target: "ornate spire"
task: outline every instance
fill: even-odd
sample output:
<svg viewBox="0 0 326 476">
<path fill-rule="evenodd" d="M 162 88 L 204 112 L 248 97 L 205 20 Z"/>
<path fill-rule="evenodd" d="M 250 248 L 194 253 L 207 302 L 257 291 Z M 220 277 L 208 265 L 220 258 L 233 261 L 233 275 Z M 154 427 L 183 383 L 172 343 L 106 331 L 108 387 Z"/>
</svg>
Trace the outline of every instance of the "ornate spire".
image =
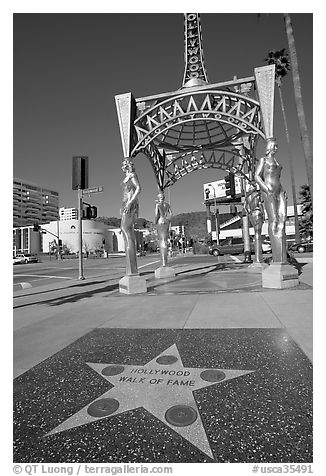
<svg viewBox="0 0 326 476">
<path fill-rule="evenodd" d="M 185 67 L 182 87 L 189 87 L 205 85 L 208 83 L 207 75 L 204 64 L 201 31 L 200 17 L 199 14 L 193 13 L 184 13 L 185 23 L 185 51 L 184 55 L 185 59 Z"/>
</svg>

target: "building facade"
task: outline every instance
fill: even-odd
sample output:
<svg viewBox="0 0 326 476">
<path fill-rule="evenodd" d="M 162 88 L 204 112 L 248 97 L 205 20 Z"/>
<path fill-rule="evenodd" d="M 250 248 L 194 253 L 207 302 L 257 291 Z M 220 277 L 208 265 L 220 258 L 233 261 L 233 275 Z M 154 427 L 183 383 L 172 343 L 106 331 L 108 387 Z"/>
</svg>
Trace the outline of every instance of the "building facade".
<svg viewBox="0 0 326 476">
<path fill-rule="evenodd" d="M 76 219 L 56 221 L 45 224 L 42 228 L 43 229 L 41 251 L 47 254 L 52 247 L 56 247 L 58 238 L 62 241 L 63 248 L 66 252 L 77 253 L 79 248 L 78 220 Z M 109 227 L 102 222 L 91 220 L 82 220 L 82 245 L 84 253 L 91 253 L 103 251 L 109 253 L 113 251 L 112 234 Z"/>
<path fill-rule="evenodd" d="M 59 196 L 58 192 L 42 187 L 34 183 L 24 180 L 18 178 L 14 178 L 13 183 L 13 227 L 27 227 L 32 225 L 35 223 L 43 224 L 54 220 L 58 220 L 59 216 Z"/>
<path fill-rule="evenodd" d="M 219 219 L 219 229 L 220 227 L 219 238 L 220 240 L 225 238 L 232 237 L 242 237 L 242 214 L 238 213 L 234 216 L 228 213 L 224 214 L 220 214 Z M 287 206 L 287 217 L 285 229 L 286 233 L 286 238 L 288 242 L 295 241 L 294 206 Z M 262 227 L 262 237 L 268 239 L 268 220 L 265 212 L 265 220 Z M 211 223 L 212 231 L 212 240 L 216 241 L 215 221 L 213 216 Z M 250 235 L 254 236 L 254 230 L 250 225 L 249 231 Z M 298 207 L 298 215 L 301 216 L 302 212 L 300 204 Z M 236 206 L 240 209 L 240 203 Z"/>
</svg>

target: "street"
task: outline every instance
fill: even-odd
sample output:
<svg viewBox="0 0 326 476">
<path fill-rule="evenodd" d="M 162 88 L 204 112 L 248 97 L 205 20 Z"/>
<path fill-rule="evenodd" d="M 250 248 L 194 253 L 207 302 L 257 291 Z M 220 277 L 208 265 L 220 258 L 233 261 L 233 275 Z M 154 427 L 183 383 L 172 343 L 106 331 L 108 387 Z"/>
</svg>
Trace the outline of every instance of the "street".
<svg viewBox="0 0 326 476">
<path fill-rule="evenodd" d="M 13 290 L 29 287 L 37 287 L 46 284 L 57 283 L 64 280 L 78 280 L 78 259 L 51 260 L 47 259 L 37 263 L 32 263 L 17 265 L 13 266 Z M 125 256 L 111 256 L 108 258 L 84 259 L 83 263 L 85 279 L 94 278 L 105 276 L 109 279 L 123 277 L 125 270 Z M 196 262 L 200 256 L 201 263 L 214 264 L 212 263 L 238 262 L 243 261 L 243 255 L 227 255 L 218 257 L 214 257 L 210 255 L 194 255 L 190 252 L 182 256 L 179 255 L 178 260 L 180 264 L 186 260 L 187 263 Z M 138 257 L 138 267 L 141 271 L 144 267 L 147 271 L 151 271 L 158 267 L 161 258 L 157 252 L 146 256 Z M 312 253 L 294 253 L 295 259 L 304 260 L 306 258 L 312 259 Z M 269 258 L 271 254 L 266 254 L 265 259 Z M 312 285 L 312 275 L 309 283 Z M 175 258 L 170 258 L 171 263 Z"/>
<path fill-rule="evenodd" d="M 44 284 L 56 283 L 62 280 L 78 280 L 79 271 L 79 266 L 78 259 L 67 259 L 59 260 L 53 259 L 50 261 L 48 259 L 38 263 L 31 263 L 13 266 L 13 276 L 14 290 L 21 289 L 21 283 L 28 283 L 33 287 L 40 286 Z M 125 256 L 116 256 L 107 258 L 83 259 L 84 275 L 85 279 L 106 276 L 109 278 L 123 276 L 125 269 Z M 159 262 L 159 254 L 150 255 L 138 258 L 138 265 L 140 269 Z"/>
</svg>

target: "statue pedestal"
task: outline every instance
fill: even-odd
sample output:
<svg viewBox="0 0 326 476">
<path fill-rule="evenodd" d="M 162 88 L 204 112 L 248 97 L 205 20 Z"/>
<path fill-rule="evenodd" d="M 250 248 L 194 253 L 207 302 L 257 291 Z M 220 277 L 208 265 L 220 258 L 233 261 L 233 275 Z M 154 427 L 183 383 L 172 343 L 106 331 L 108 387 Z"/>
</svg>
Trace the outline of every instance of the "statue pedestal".
<svg viewBox="0 0 326 476">
<path fill-rule="evenodd" d="M 146 279 L 138 275 L 128 275 L 119 280 L 119 291 L 120 293 L 129 294 L 147 293 L 147 288 Z"/>
<path fill-rule="evenodd" d="M 290 265 L 286 264 L 276 263 L 271 263 L 267 268 L 263 270 L 262 275 L 262 284 L 263 288 L 272 288 L 281 289 L 294 287 L 299 285 L 298 273 L 296 269 Z"/>
<path fill-rule="evenodd" d="M 247 267 L 248 272 L 256 272 L 260 273 L 269 266 L 268 264 L 259 262 L 255 262 L 251 264 Z"/>
<path fill-rule="evenodd" d="M 161 279 L 162 278 L 174 277 L 175 275 L 175 269 L 171 267 L 165 266 L 161 266 L 155 270 L 155 278 Z"/>
</svg>

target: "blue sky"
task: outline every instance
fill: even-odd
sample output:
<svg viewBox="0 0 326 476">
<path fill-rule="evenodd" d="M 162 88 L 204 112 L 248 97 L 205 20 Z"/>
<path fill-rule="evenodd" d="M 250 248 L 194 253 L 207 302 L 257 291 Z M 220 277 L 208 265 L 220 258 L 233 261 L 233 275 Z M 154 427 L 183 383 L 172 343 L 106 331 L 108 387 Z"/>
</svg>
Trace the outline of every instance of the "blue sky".
<svg viewBox="0 0 326 476">
<path fill-rule="evenodd" d="M 98 208 L 99 215 L 118 216 L 121 202 L 121 161 L 123 157 L 114 99 L 115 95 L 131 91 L 135 98 L 178 89 L 182 84 L 184 66 L 183 13 L 155 13 L 45 14 L 19 13 L 14 15 L 13 81 L 14 103 L 14 149 L 13 172 L 16 176 L 56 190 L 60 195 L 60 206 L 77 206 L 76 192 L 71 190 L 71 169 L 72 155 L 89 155 L 89 186 L 104 186 L 104 192 L 91 200 Z M 205 64 L 209 81 L 214 83 L 253 75 L 254 68 L 265 64 L 264 59 L 271 49 L 288 48 L 282 14 L 263 15 L 258 22 L 256 13 L 244 14 L 202 13 L 201 17 Z M 312 14 L 291 14 L 296 42 L 304 103 L 309 133 L 312 143 L 313 93 Z M 223 179 L 223 171 L 206 170 L 190 174 L 171 188 L 171 204 L 174 213 L 205 210 L 202 204 L 202 183 Z M 297 189 L 307 181 L 294 100 L 292 77 L 290 73 L 284 80 L 283 91 L 288 118 Z M 135 158 L 136 169 L 142 186 L 140 201 L 140 216 L 153 220 L 156 185 L 150 164 L 142 154 Z M 286 143 L 278 96 L 276 90 L 274 128 L 279 145 L 278 158 L 283 166 L 282 180 L 292 204 Z"/>
</svg>

